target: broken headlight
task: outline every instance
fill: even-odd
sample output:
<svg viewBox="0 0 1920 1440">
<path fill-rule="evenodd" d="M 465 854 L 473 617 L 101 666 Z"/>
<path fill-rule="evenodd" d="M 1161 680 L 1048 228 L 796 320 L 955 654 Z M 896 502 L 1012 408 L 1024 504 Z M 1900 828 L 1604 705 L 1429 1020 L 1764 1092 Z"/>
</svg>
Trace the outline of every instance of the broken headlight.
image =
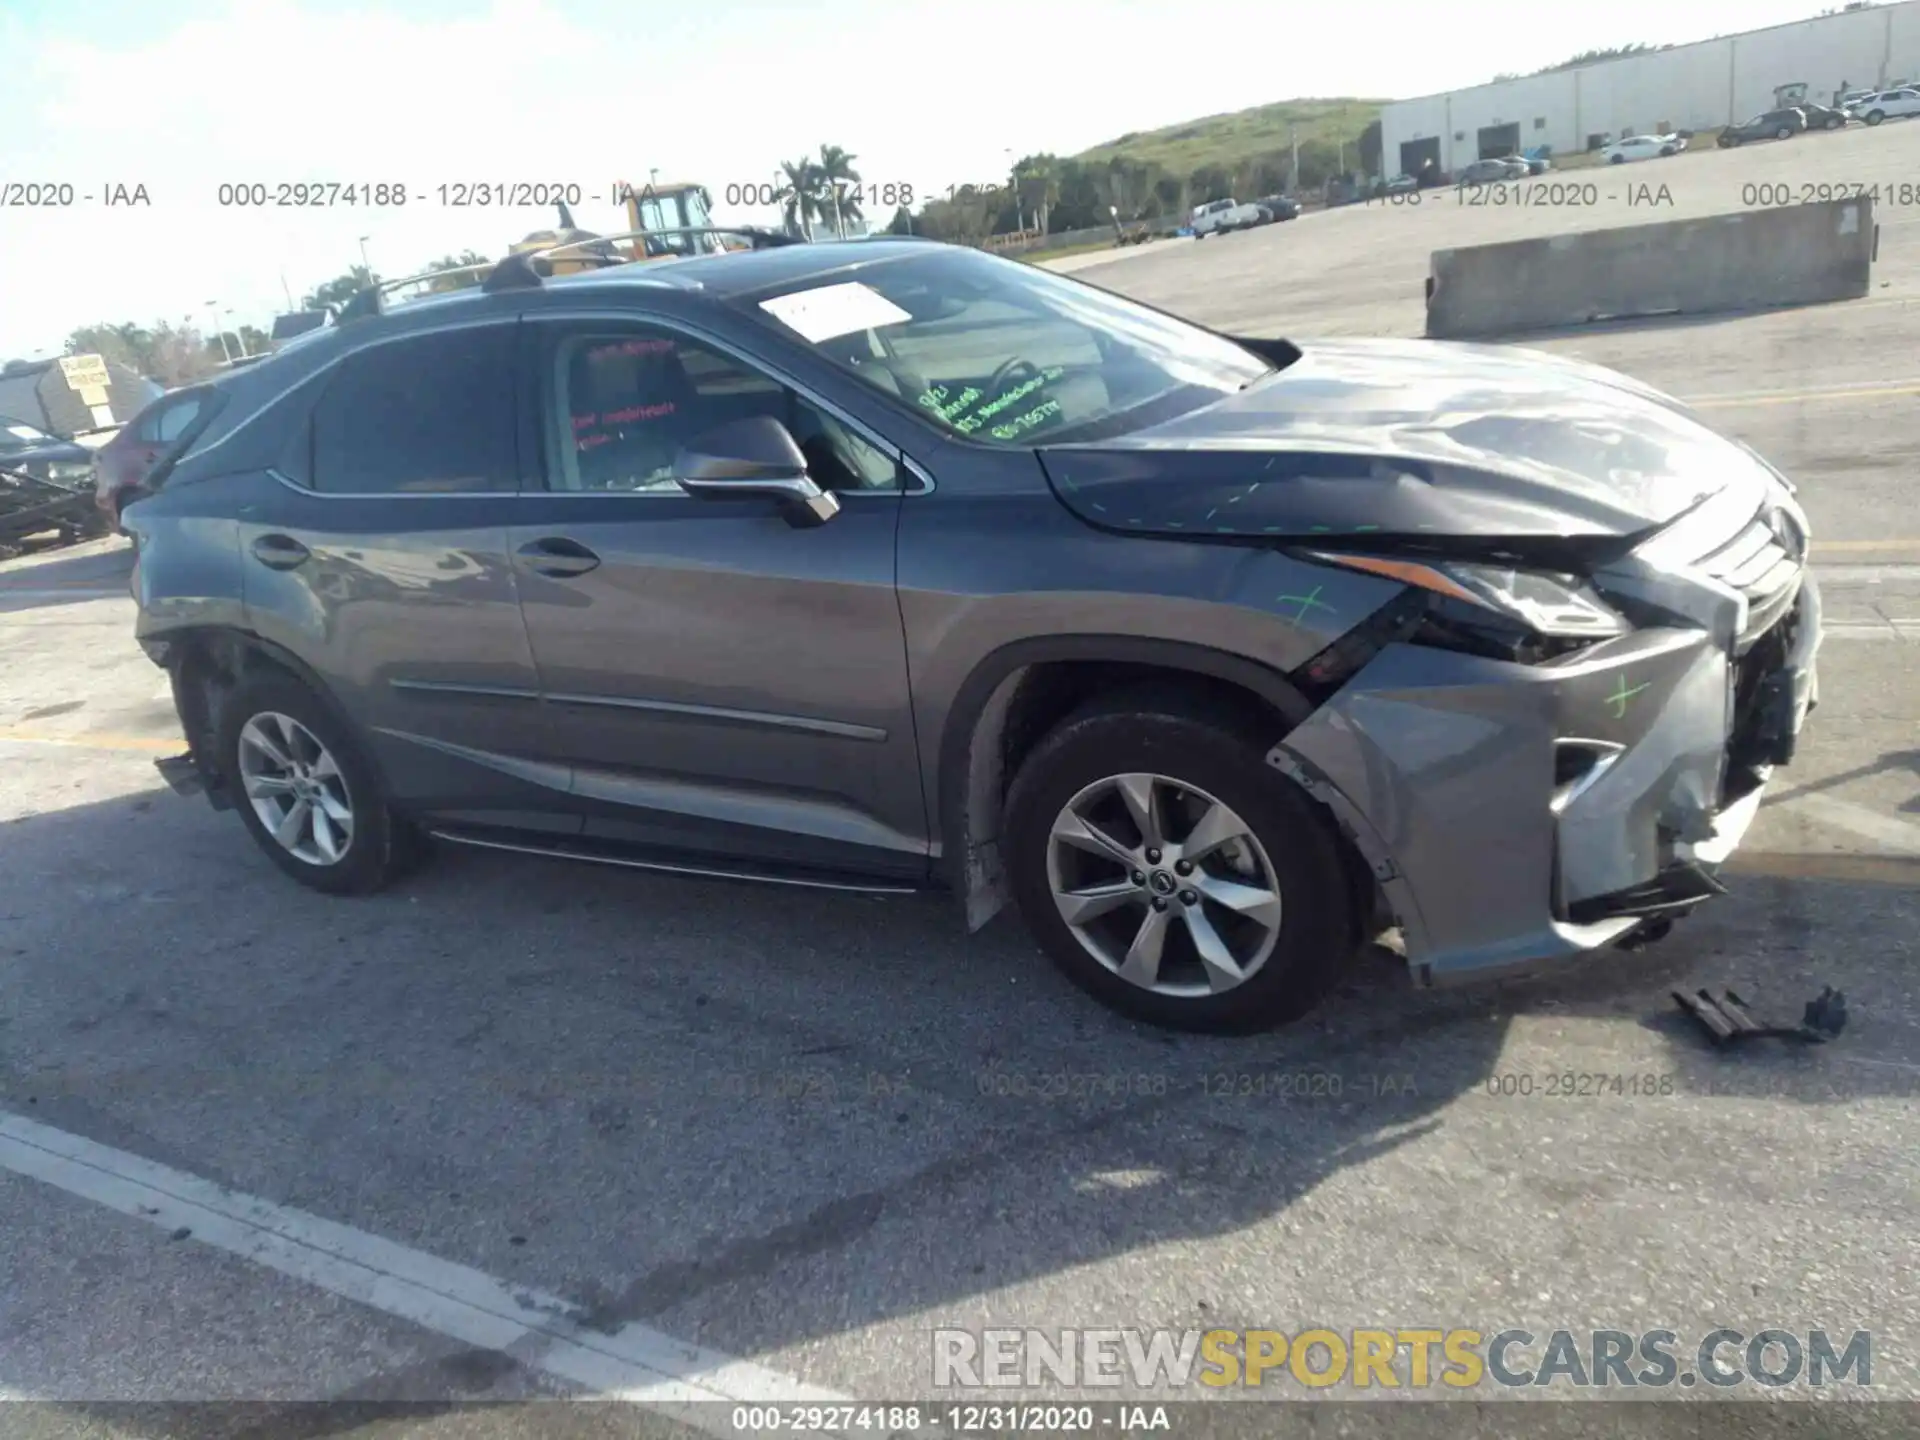
<svg viewBox="0 0 1920 1440">
<path fill-rule="evenodd" d="M 1627 633 L 1632 628 L 1627 620 L 1598 597 L 1579 577 L 1494 564 L 1445 561 L 1417 562 L 1322 552 L 1313 559 L 1398 579 L 1427 593 L 1426 614 L 1409 641 L 1520 663 L 1539 664 L 1583 648 L 1595 642 Z"/>
</svg>

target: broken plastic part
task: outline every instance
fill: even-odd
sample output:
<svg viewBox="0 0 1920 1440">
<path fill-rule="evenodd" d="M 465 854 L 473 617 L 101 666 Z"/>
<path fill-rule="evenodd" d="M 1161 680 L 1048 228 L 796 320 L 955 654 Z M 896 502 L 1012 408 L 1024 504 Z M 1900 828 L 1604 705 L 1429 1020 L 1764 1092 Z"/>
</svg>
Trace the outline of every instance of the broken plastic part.
<svg viewBox="0 0 1920 1440">
<path fill-rule="evenodd" d="M 1677 990 L 1671 993 L 1681 1009 L 1693 1017 L 1707 1032 L 1715 1045 L 1726 1046 L 1764 1038 L 1786 1039 L 1806 1043 L 1823 1043 L 1835 1038 L 1844 1030 L 1847 1018 L 1843 993 L 1825 986 L 1819 996 L 1806 1004 L 1800 1025 L 1763 1025 L 1752 1016 L 1742 998 L 1729 989 L 1716 997 L 1704 988 L 1690 994 Z"/>
</svg>

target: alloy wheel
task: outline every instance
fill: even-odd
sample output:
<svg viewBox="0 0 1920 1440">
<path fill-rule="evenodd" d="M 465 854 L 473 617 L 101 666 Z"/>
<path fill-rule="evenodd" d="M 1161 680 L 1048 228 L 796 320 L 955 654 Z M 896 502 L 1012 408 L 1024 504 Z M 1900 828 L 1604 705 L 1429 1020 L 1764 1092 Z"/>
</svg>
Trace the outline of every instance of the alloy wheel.
<svg viewBox="0 0 1920 1440">
<path fill-rule="evenodd" d="M 354 830 L 352 799 L 344 774 L 328 749 L 299 721 L 278 712 L 262 712 L 251 717 L 239 732 L 238 753 L 241 785 L 261 825 L 286 852 L 306 863 L 322 867 L 340 863 L 351 846 Z"/>
<path fill-rule="evenodd" d="M 1232 990 L 1248 981 L 1271 956 L 1280 933 L 1282 905 L 1277 879 L 1267 853 L 1244 819 L 1216 797 L 1175 778 L 1148 772 L 1108 776 L 1080 790 L 1060 811 L 1051 828 L 1047 853 L 1048 881 L 1057 910 L 1080 946 L 1104 967 L 1140 988 L 1176 998 L 1197 998 Z"/>
</svg>

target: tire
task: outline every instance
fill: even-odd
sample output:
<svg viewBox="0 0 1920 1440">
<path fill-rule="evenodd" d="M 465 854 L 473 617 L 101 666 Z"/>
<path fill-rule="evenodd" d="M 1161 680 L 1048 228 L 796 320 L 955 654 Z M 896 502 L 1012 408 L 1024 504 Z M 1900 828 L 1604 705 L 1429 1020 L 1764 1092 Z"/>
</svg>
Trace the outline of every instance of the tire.
<svg viewBox="0 0 1920 1440">
<path fill-rule="evenodd" d="M 1625 156 L 1617 154 L 1609 157 L 1609 163 L 1614 164 L 1618 164 L 1625 163 Z"/>
<path fill-rule="evenodd" d="M 1865 119 L 1866 123 L 1871 126 L 1878 126 L 1886 117 L 1885 112 L 1877 109 L 1869 112 Z"/>
<path fill-rule="evenodd" d="M 237 813 L 257 844 L 285 874 L 314 890 L 337 895 L 369 894 L 381 889 L 413 865 L 425 848 L 413 826 L 392 813 L 379 777 L 349 727 L 302 682 L 283 672 L 267 671 L 242 680 L 223 702 L 218 730 L 218 762 Z M 331 862 L 304 858 L 276 839 L 266 826 L 249 792 L 248 769 L 266 764 L 258 747 L 249 743 L 245 757 L 241 740 L 257 718 L 268 735 L 285 745 L 288 732 L 269 716 L 291 720 L 332 757 L 339 784 L 325 782 L 336 802 L 344 797 L 351 821 L 344 845 L 338 842 L 343 827 L 336 821 L 327 822 L 339 853 Z M 319 850 L 319 827 L 308 822 L 306 850 Z M 298 760 L 312 760 L 312 751 L 294 734 Z"/>
<path fill-rule="evenodd" d="M 1264 762 L 1264 742 L 1229 712 L 1173 694 L 1142 692 L 1098 701 L 1063 720 L 1025 759 L 1008 794 L 1004 831 L 1010 888 L 1030 929 L 1065 976 L 1100 1002 L 1123 1015 L 1169 1029 L 1231 1034 L 1267 1029 L 1300 1018 L 1322 999 L 1357 951 L 1358 927 L 1349 873 L 1334 824 L 1304 792 Z M 1271 923 L 1243 916 L 1205 897 L 1196 904 L 1211 934 L 1228 945 L 1251 973 L 1228 989 L 1208 990 L 1184 913 L 1194 881 L 1148 863 L 1141 833 L 1105 819 L 1125 799 L 1112 786 L 1114 777 L 1151 774 L 1178 785 L 1157 787 L 1167 832 L 1186 838 L 1209 800 L 1222 804 L 1242 822 L 1245 834 L 1201 861 L 1199 876 L 1218 884 L 1235 853 L 1243 866 L 1234 876 L 1280 897 Z M 1170 994 L 1123 977 L 1082 943 L 1082 932 L 1114 958 L 1127 954 L 1120 942 L 1139 933 L 1157 887 L 1166 921 L 1160 980 L 1192 985 L 1192 994 Z M 1056 820 L 1090 790 L 1101 827 L 1143 853 L 1140 872 L 1054 839 Z M 1056 874 L 1064 891 L 1116 881 L 1129 893 L 1120 905 L 1076 932 L 1055 901 Z"/>
<path fill-rule="evenodd" d="M 1777 140 L 1785 141 L 1791 138 L 1794 133 L 1790 126 L 1781 126 L 1775 133 Z"/>
<path fill-rule="evenodd" d="M 1825 127 L 1829 130 L 1838 130 L 1844 128 L 1845 121 L 1843 116 L 1835 116 L 1829 118 L 1825 123 Z"/>
</svg>

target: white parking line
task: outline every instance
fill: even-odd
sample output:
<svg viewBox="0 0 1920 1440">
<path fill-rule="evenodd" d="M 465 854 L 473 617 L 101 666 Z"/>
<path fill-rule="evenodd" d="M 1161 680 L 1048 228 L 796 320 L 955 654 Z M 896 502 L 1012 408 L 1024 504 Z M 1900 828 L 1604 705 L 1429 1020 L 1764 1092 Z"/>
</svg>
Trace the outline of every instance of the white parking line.
<svg viewBox="0 0 1920 1440">
<path fill-rule="evenodd" d="M 1823 794 L 1811 793 L 1786 798 L 1779 802 L 1782 808 L 1796 807 L 1816 820 L 1870 840 L 1895 853 L 1920 857 L 1920 826 L 1881 813 L 1868 807 Z"/>
<path fill-rule="evenodd" d="M 698 1401 L 844 1403 L 852 1398 L 633 1323 L 607 1334 L 580 1324 L 581 1311 L 568 1302 L 340 1224 L 239 1192 L 17 1115 L 0 1110 L 0 1167 L 169 1231 L 187 1230 L 192 1239 L 465 1344 L 495 1350 L 601 1398 L 639 1404 L 714 1433 L 734 1434 L 726 1407 L 684 1408 Z"/>
</svg>

